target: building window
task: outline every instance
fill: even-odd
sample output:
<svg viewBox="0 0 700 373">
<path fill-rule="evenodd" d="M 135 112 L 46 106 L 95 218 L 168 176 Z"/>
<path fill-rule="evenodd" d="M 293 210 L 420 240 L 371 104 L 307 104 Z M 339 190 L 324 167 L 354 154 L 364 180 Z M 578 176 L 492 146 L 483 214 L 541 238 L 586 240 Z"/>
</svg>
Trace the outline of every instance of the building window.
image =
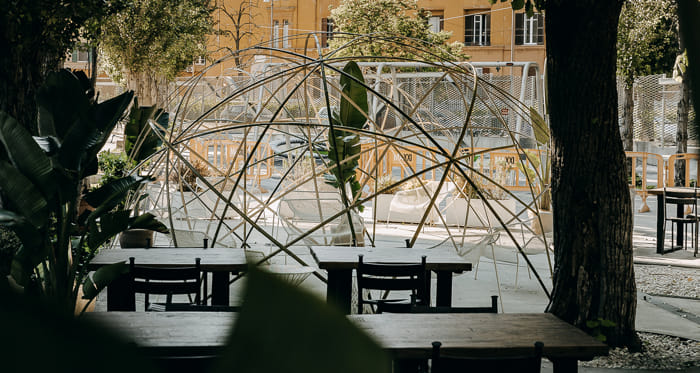
<svg viewBox="0 0 700 373">
<path fill-rule="evenodd" d="M 273 26 L 273 48 L 279 48 L 279 21 L 275 20 Z"/>
<path fill-rule="evenodd" d="M 515 37 L 515 45 L 544 45 L 544 20 L 542 14 L 536 14 L 532 17 L 527 17 L 526 13 L 516 14 Z"/>
<path fill-rule="evenodd" d="M 75 62 L 82 63 L 90 62 L 90 55 L 89 50 L 80 48 L 75 48 L 72 52 L 71 58 L 71 62 Z"/>
<path fill-rule="evenodd" d="M 283 42 L 283 48 L 288 48 L 290 47 L 289 42 L 289 21 L 287 20 L 283 20 L 283 39 L 282 44 Z"/>
<path fill-rule="evenodd" d="M 194 65 L 202 66 L 206 64 L 206 60 L 204 56 L 197 56 L 199 57 L 195 58 Z"/>
<path fill-rule="evenodd" d="M 444 19 L 442 15 L 434 15 L 429 17 L 428 22 L 430 29 L 431 32 L 436 33 L 441 32 L 444 28 Z"/>
<path fill-rule="evenodd" d="M 465 15 L 465 45 L 472 46 L 486 46 L 490 45 L 490 14 L 485 14 L 481 13 L 479 14 L 469 14 Z"/>
<path fill-rule="evenodd" d="M 333 40 L 334 25 L 334 21 L 330 18 L 322 18 L 321 31 L 325 32 L 321 35 L 321 45 L 324 49 L 328 47 L 328 40 Z"/>
</svg>

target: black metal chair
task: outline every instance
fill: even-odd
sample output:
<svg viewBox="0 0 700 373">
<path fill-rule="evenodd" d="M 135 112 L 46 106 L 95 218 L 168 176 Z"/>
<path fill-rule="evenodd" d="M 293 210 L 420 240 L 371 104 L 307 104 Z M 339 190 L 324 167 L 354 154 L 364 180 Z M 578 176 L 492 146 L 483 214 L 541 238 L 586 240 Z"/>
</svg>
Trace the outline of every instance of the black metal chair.
<svg viewBox="0 0 700 373">
<path fill-rule="evenodd" d="M 462 307 L 440 306 L 429 306 L 414 304 L 411 305 L 410 310 L 411 313 L 498 313 L 498 308 L 497 304 L 498 300 L 498 296 L 494 295 L 491 298 L 491 307 Z"/>
<path fill-rule="evenodd" d="M 675 227 L 680 231 L 687 226 L 692 227 L 691 236 L 691 240 L 694 250 L 695 257 L 698 251 L 698 227 L 700 220 L 700 216 L 697 209 L 697 202 L 696 191 L 676 191 L 664 189 L 664 200 L 666 205 L 676 205 L 679 212 L 678 216 L 668 216 L 664 210 L 664 232 L 666 228 L 666 223 L 670 221 L 672 229 L 671 235 L 672 245 L 671 244 L 672 251 L 682 247 L 674 246 L 673 241 L 676 239 L 675 234 Z M 683 210 L 685 206 L 691 206 L 691 213 L 686 215 Z M 687 249 L 687 240 L 683 238 L 683 249 Z"/>
<path fill-rule="evenodd" d="M 472 372 L 483 372 L 487 371 L 502 372 L 537 373 L 541 371 L 541 362 L 544 346 L 542 342 L 535 342 L 532 352 L 523 355 L 503 357 L 469 357 L 441 356 L 441 342 L 437 341 L 432 342 L 432 362 L 431 373 Z"/>
<path fill-rule="evenodd" d="M 427 287 L 426 264 L 426 256 L 422 256 L 421 263 L 364 263 L 363 255 L 359 255 L 357 271 L 358 295 L 358 314 L 362 314 L 365 304 L 377 306 L 377 312 L 409 312 L 412 304 L 429 306 Z M 396 291 L 411 291 L 411 298 L 393 299 L 371 299 L 364 296 L 365 290 Z"/>
<path fill-rule="evenodd" d="M 134 293 L 143 293 L 145 296 L 145 311 L 165 311 L 167 306 L 172 304 L 172 295 L 190 295 L 190 303 L 201 304 L 201 283 L 200 258 L 195 258 L 195 265 L 192 267 L 155 267 L 135 265 L 135 257 L 130 257 L 130 274 L 133 284 Z M 166 295 L 166 304 L 151 304 L 149 298 L 150 294 Z M 191 297 L 194 293 L 194 301 Z"/>
</svg>

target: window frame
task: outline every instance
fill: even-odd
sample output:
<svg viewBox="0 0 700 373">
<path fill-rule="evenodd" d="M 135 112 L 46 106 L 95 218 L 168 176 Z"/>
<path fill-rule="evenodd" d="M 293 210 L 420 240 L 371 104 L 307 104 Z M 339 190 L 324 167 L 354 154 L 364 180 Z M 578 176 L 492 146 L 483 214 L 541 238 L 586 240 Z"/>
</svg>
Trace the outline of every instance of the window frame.
<svg viewBox="0 0 700 373">
<path fill-rule="evenodd" d="M 465 27 L 464 28 L 464 42 L 465 46 L 491 46 L 491 28 L 490 11 L 480 10 L 478 11 L 471 11 L 471 13 L 466 13 L 464 16 Z"/>
<path fill-rule="evenodd" d="M 535 13 L 532 17 L 528 17 L 526 13 L 516 13 L 515 32 L 515 45 L 526 46 L 531 46 L 544 45 L 544 16 L 540 13 Z"/>
</svg>

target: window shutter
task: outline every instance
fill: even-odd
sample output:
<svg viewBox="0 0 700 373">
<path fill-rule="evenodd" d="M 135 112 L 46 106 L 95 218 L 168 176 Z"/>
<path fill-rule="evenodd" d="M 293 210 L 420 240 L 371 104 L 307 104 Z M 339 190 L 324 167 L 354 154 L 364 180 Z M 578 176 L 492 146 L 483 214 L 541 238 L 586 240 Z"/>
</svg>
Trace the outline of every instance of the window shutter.
<svg viewBox="0 0 700 373">
<path fill-rule="evenodd" d="M 469 16 L 465 16 L 465 45 L 473 45 L 474 43 L 474 16 L 472 15 L 467 15 Z"/>
<path fill-rule="evenodd" d="M 326 18 L 322 18 L 321 23 L 321 31 L 323 31 L 322 35 L 321 36 L 321 46 L 325 48 L 325 47 L 329 46 L 327 45 L 328 35 L 326 34 L 328 26 L 328 19 Z"/>
<path fill-rule="evenodd" d="M 517 13 L 519 14 L 515 14 L 515 44 L 518 45 L 523 45 L 524 43 L 524 21 L 525 13 Z"/>
<path fill-rule="evenodd" d="M 484 22 L 484 38 L 483 36 L 484 43 L 483 45 L 489 46 L 490 44 L 490 14 L 487 14 L 483 16 Z"/>
<path fill-rule="evenodd" d="M 77 62 L 78 60 L 78 49 L 76 48 L 72 50 L 71 58 L 71 62 Z"/>
<path fill-rule="evenodd" d="M 538 14 L 536 15 L 537 29 L 537 44 L 542 45 L 544 44 L 544 21 L 543 16 L 542 14 Z"/>
</svg>

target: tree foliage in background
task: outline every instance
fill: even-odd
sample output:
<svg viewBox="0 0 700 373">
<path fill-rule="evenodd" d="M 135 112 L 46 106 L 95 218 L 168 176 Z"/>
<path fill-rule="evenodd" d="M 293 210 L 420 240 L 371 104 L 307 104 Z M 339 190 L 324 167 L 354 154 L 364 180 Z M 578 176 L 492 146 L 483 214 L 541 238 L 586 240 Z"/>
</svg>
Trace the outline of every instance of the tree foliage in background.
<svg viewBox="0 0 700 373">
<path fill-rule="evenodd" d="M 210 0 L 136 0 L 131 2 L 117 13 L 108 17 L 102 26 L 99 41 L 107 71 L 113 79 L 126 85 L 128 89 L 133 90 L 143 105 L 164 107 L 167 84 L 175 78 L 178 73 L 193 63 L 194 57 L 206 55 L 207 36 L 212 32 L 212 22 Z"/>
<path fill-rule="evenodd" d="M 677 13 L 675 0 L 629 0 L 624 4 L 621 14 L 618 28 L 617 57 L 617 73 L 623 79 L 624 89 L 623 121 L 622 126 L 624 149 L 632 152 L 633 134 L 633 119 L 634 101 L 632 95 L 632 90 L 635 78 L 639 76 L 671 72 L 678 51 Z"/>
<path fill-rule="evenodd" d="M 66 58 L 67 53 L 81 36 L 88 39 L 103 17 L 115 11 L 120 5 L 121 1 L 99 0 L 33 0 L 31 1 L 2 1 L 0 9 L 0 86 L 0 108 L 15 118 L 32 134 L 37 134 L 36 102 L 35 97 L 37 90 L 44 82 L 48 72 L 58 70 Z"/>
<path fill-rule="evenodd" d="M 417 6 L 417 0 L 342 0 L 339 6 L 330 10 L 336 32 L 358 34 L 376 34 L 379 38 L 399 35 L 411 38 L 434 45 L 431 49 L 436 56 L 450 60 L 459 60 L 468 58 L 461 51 L 463 44 L 458 42 L 448 43 L 451 33 L 443 31 L 435 33 L 430 30 L 429 20 L 430 12 Z M 339 56 L 347 55 L 358 56 L 392 56 L 406 58 L 414 57 L 408 48 L 398 48 L 395 44 L 385 43 L 378 39 L 377 43 L 356 45 L 350 48 L 344 48 Z M 336 36 L 328 42 L 330 50 L 337 49 L 349 40 L 345 37 Z"/>
<path fill-rule="evenodd" d="M 255 36 L 254 30 L 258 27 L 254 20 L 255 16 L 254 12 L 258 5 L 257 1 L 240 1 L 238 9 L 226 7 L 226 1 L 216 8 L 223 16 L 224 20 L 217 20 L 217 24 L 222 28 L 217 32 L 225 37 L 230 38 L 233 42 L 233 46 L 236 51 L 240 50 L 244 40 L 249 40 L 248 46 L 254 44 L 252 41 Z M 236 56 L 234 60 L 237 67 L 241 65 L 240 57 Z"/>
</svg>

